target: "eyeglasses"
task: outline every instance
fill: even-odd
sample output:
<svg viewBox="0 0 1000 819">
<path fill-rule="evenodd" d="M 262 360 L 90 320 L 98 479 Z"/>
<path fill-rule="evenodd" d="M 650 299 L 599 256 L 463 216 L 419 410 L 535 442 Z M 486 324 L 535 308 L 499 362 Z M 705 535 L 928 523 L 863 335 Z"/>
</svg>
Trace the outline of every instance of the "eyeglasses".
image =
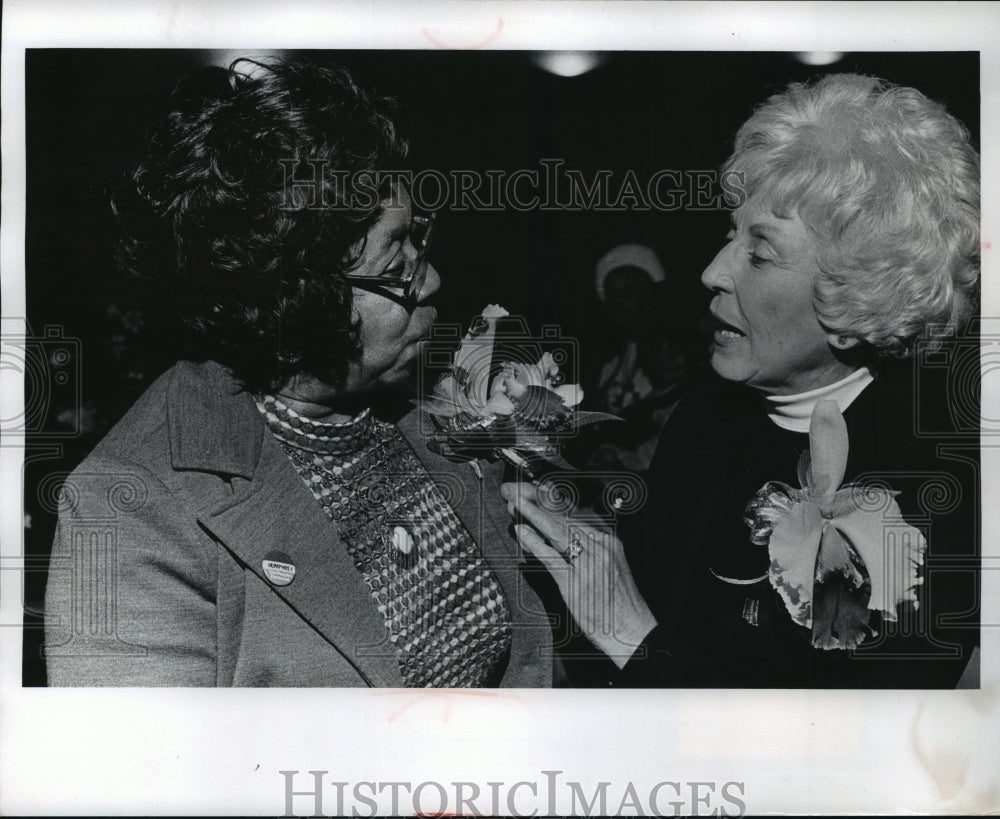
<svg viewBox="0 0 1000 819">
<path fill-rule="evenodd" d="M 385 276 L 367 276 L 345 275 L 344 279 L 353 286 L 381 294 L 407 306 L 414 306 L 426 281 L 427 269 L 426 255 L 431 239 L 437 212 L 432 212 L 426 215 L 416 215 L 412 217 L 409 238 L 411 243 L 417 250 L 416 257 L 404 267 L 403 275 L 397 277 Z M 403 291 L 402 296 L 386 288 L 399 288 Z"/>
</svg>

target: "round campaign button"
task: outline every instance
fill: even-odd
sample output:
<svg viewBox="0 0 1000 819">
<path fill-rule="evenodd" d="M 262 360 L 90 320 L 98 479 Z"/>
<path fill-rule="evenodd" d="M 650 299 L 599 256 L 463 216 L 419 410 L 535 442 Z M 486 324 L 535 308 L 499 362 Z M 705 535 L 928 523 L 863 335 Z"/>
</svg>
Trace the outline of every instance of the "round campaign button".
<svg viewBox="0 0 1000 819">
<path fill-rule="evenodd" d="M 279 551 L 270 551 L 265 556 L 261 563 L 264 574 L 268 581 L 276 586 L 285 586 L 291 583 L 296 573 L 296 568 L 289 555 Z"/>
</svg>

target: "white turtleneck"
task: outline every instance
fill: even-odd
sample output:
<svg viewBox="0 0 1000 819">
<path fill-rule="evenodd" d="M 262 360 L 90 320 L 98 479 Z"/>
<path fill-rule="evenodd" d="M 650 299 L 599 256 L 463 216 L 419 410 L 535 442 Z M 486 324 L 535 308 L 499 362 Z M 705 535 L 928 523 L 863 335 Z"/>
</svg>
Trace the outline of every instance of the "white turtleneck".
<svg viewBox="0 0 1000 819">
<path fill-rule="evenodd" d="M 813 410 L 817 402 L 822 399 L 834 400 L 842 413 L 875 378 L 867 367 L 861 367 L 843 379 L 832 384 L 806 392 L 794 395 L 766 396 L 769 417 L 778 427 L 797 432 L 808 432 Z"/>
</svg>

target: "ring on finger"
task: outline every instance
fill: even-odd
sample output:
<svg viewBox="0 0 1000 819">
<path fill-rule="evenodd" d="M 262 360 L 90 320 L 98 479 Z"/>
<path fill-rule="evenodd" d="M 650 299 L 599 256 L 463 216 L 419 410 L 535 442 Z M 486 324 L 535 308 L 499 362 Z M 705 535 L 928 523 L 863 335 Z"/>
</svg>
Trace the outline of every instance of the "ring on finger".
<svg viewBox="0 0 1000 819">
<path fill-rule="evenodd" d="M 583 551 L 581 539 L 577 533 L 574 533 L 571 537 L 570 543 L 563 557 L 568 561 L 571 561 L 577 558 Z"/>
</svg>

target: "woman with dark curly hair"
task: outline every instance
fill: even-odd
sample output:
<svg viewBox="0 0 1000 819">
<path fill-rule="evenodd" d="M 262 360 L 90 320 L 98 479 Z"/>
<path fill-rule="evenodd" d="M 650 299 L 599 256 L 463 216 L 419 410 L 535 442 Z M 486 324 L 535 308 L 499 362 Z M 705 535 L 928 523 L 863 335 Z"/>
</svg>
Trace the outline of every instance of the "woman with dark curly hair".
<svg viewBox="0 0 1000 819">
<path fill-rule="evenodd" d="M 550 632 L 537 600 L 518 575 L 518 549 L 507 533 L 495 473 L 479 478 L 427 450 L 413 413 L 402 417 L 391 388 L 407 382 L 436 314 L 429 302 L 441 281 L 426 256 L 434 216 L 417 214 L 397 171 L 407 152 L 390 103 L 361 89 L 347 72 L 302 61 L 264 65 L 244 60 L 187 77 L 176 89 L 171 112 L 114 205 L 123 228 L 119 259 L 127 271 L 148 279 L 162 305 L 179 319 L 177 346 L 190 354 L 157 380 L 66 482 L 46 600 L 46 657 L 52 685 L 239 686 L 543 686 L 551 683 Z M 93 537 L 93 521 L 114 521 L 109 538 Z"/>
<path fill-rule="evenodd" d="M 932 378 L 948 358 L 940 339 L 953 339 L 975 311 L 979 278 L 979 159 L 963 124 L 919 91 L 866 76 L 839 74 L 788 87 L 759 106 L 739 131 L 724 171 L 741 191 L 726 243 L 702 275 L 715 325 L 710 364 L 720 379 L 691 392 L 671 415 L 650 468 L 649 502 L 635 538 L 623 542 L 584 523 L 568 520 L 530 486 L 505 485 L 503 492 L 526 522 L 518 527 L 521 542 L 550 568 L 577 622 L 620 670 L 610 681 L 621 685 L 861 688 L 941 688 L 978 685 L 978 448 L 958 441 L 957 414 L 970 410 L 978 420 L 977 380 L 948 394 Z"/>
</svg>

